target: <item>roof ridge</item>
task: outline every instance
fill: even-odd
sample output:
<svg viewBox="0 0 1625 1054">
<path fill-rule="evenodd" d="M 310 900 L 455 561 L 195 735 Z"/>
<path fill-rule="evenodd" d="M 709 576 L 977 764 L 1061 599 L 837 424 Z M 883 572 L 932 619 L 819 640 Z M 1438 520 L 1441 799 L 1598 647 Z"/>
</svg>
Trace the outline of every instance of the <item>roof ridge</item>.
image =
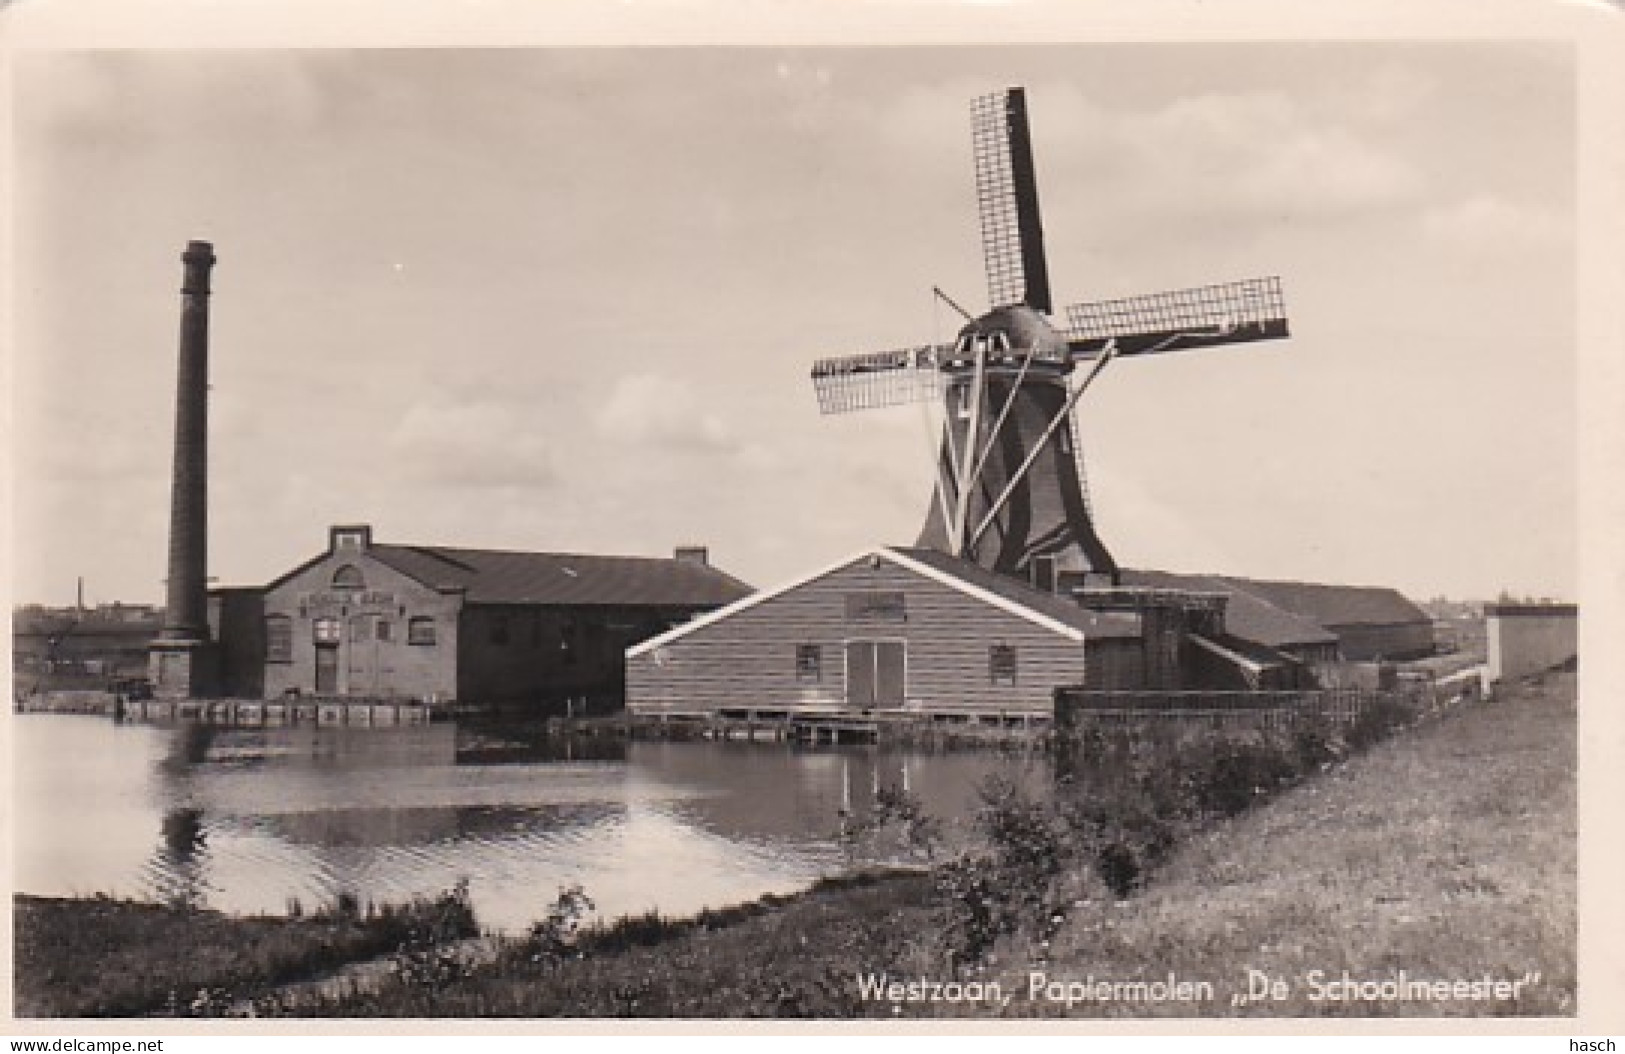
<svg viewBox="0 0 1625 1054">
<path fill-rule="evenodd" d="M 372 550 L 383 549 L 408 550 L 452 565 L 464 571 L 471 573 L 476 573 L 476 569 L 471 566 L 446 555 L 442 552 L 438 551 L 439 547 L 424 546 L 411 544 L 389 543 L 378 543 L 371 546 Z"/>
<path fill-rule="evenodd" d="M 657 556 L 638 554 L 589 553 L 589 552 L 456 546 L 426 545 L 409 545 L 394 543 L 394 548 L 410 548 L 450 560 L 446 553 L 460 553 L 607 560 L 639 561 L 665 563 L 690 563 L 673 556 Z M 711 564 L 700 565 L 696 562 L 693 566 L 702 566 L 716 570 Z"/>
<path fill-rule="evenodd" d="M 1350 590 L 1391 593 L 1404 598 L 1404 593 L 1395 586 L 1388 585 L 1333 583 L 1321 582 L 1299 579 L 1275 579 L 1225 575 L 1227 579 L 1263 586 L 1295 586 L 1331 590 Z"/>
</svg>

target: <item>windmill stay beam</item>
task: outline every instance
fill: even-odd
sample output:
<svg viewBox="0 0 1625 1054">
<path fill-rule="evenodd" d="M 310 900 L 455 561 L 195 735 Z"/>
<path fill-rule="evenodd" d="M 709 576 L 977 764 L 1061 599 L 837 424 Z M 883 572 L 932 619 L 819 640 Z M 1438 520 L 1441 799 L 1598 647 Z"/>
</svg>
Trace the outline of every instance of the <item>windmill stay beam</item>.
<svg viewBox="0 0 1625 1054">
<path fill-rule="evenodd" d="M 1020 483 L 1026 476 L 1063 421 L 1067 419 L 1075 405 L 1093 381 L 1116 354 L 1115 347 L 1108 347 L 1096 361 L 1091 371 L 1080 385 L 1069 396 L 994 502 L 990 506 L 965 548 L 972 549 L 1006 505 Z"/>
</svg>

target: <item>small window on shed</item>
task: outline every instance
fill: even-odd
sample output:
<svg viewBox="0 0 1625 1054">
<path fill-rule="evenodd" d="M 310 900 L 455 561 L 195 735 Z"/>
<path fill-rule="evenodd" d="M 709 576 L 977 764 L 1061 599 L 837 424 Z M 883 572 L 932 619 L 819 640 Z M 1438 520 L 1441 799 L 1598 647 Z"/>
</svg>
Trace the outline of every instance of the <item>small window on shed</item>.
<svg viewBox="0 0 1625 1054">
<path fill-rule="evenodd" d="M 1017 653 L 1015 647 L 1003 643 L 991 646 L 989 653 L 989 662 L 990 684 L 995 685 L 1015 686 L 1017 673 Z"/>
<path fill-rule="evenodd" d="M 431 646 L 436 644 L 436 624 L 432 617 L 419 616 L 411 618 L 408 623 L 408 644 L 413 645 L 426 645 Z"/>
<path fill-rule="evenodd" d="M 819 644 L 803 644 L 796 647 L 795 664 L 796 680 L 801 683 L 817 683 L 821 681 L 822 650 Z"/>
<path fill-rule="evenodd" d="M 286 615 L 274 614 L 265 617 L 266 651 L 266 662 L 291 662 L 293 658 L 292 629 L 292 619 Z"/>
<path fill-rule="evenodd" d="M 360 570 L 354 565 L 347 564 L 338 568 L 332 579 L 332 588 L 336 590 L 361 590 L 365 588 L 364 578 Z"/>
</svg>

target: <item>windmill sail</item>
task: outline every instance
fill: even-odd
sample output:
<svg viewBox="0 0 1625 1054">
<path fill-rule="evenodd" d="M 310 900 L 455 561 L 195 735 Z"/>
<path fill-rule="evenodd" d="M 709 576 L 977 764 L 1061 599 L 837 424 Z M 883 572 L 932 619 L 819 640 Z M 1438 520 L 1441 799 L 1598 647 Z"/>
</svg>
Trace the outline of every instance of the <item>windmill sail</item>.
<svg viewBox="0 0 1625 1054">
<path fill-rule="evenodd" d="M 1289 333 L 1279 277 L 1268 277 L 1068 306 L 1066 310 L 1068 344 L 1075 359 L 1096 358 L 1109 342 L 1115 341 L 1119 355 L 1132 355 L 1287 337 Z"/>
<path fill-rule="evenodd" d="M 948 349 L 937 344 L 878 352 L 820 359 L 815 362 L 811 375 L 822 414 L 834 414 L 939 399 L 941 389 L 940 359 Z"/>
<path fill-rule="evenodd" d="M 976 99 L 972 105 L 972 134 L 978 208 L 991 306 L 998 307 L 1022 303 L 1048 314 L 1052 309 L 1024 89 L 1013 88 Z"/>
</svg>

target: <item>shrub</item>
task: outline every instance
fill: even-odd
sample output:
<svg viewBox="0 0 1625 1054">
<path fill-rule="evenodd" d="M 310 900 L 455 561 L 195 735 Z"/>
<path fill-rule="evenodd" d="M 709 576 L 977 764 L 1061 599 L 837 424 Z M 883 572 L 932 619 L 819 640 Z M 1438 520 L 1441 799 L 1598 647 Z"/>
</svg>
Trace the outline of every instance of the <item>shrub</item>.
<svg viewBox="0 0 1625 1054">
<path fill-rule="evenodd" d="M 575 937 L 581 921 L 595 906 L 579 884 L 561 887 L 546 916 L 532 924 L 524 936 L 509 955 L 510 961 L 547 969 L 555 968 L 571 954 Z"/>
<path fill-rule="evenodd" d="M 1197 763 L 1197 777 L 1194 789 L 1197 807 L 1201 812 L 1227 816 L 1235 815 L 1248 807 L 1259 797 L 1292 780 L 1301 774 L 1300 761 L 1295 744 L 1277 735 L 1271 740 L 1235 740 L 1217 743 L 1211 753 Z"/>
<path fill-rule="evenodd" d="M 872 810 L 868 819 L 857 820 L 842 811 L 842 824 L 838 839 L 849 861 L 854 862 L 861 858 L 878 859 L 904 859 L 929 863 L 934 860 L 942 839 L 941 822 L 925 811 L 920 799 L 898 785 L 883 785 L 877 789 Z"/>
<path fill-rule="evenodd" d="M 1385 693 L 1379 695 L 1363 708 L 1346 730 L 1346 740 L 1353 750 L 1363 750 L 1387 737 L 1410 722 L 1414 716 L 1413 708 L 1404 701 L 1391 694 Z"/>
<path fill-rule="evenodd" d="M 470 899 L 467 879 L 460 879 L 452 889 L 434 898 L 416 898 L 403 908 L 388 906 L 369 917 L 367 925 L 400 930 L 401 937 L 391 965 L 395 978 L 408 987 L 438 991 L 467 976 L 469 966 L 457 942 L 478 932 Z"/>
<path fill-rule="evenodd" d="M 1059 914 L 1060 901 L 1055 881 L 1075 863 L 1064 825 L 1052 804 L 1030 797 L 1008 779 L 994 775 L 980 789 L 981 805 L 976 819 L 987 848 L 936 868 L 933 881 L 949 953 L 959 964 L 981 959 L 1001 936 L 1027 928 L 1046 938 Z"/>
</svg>

